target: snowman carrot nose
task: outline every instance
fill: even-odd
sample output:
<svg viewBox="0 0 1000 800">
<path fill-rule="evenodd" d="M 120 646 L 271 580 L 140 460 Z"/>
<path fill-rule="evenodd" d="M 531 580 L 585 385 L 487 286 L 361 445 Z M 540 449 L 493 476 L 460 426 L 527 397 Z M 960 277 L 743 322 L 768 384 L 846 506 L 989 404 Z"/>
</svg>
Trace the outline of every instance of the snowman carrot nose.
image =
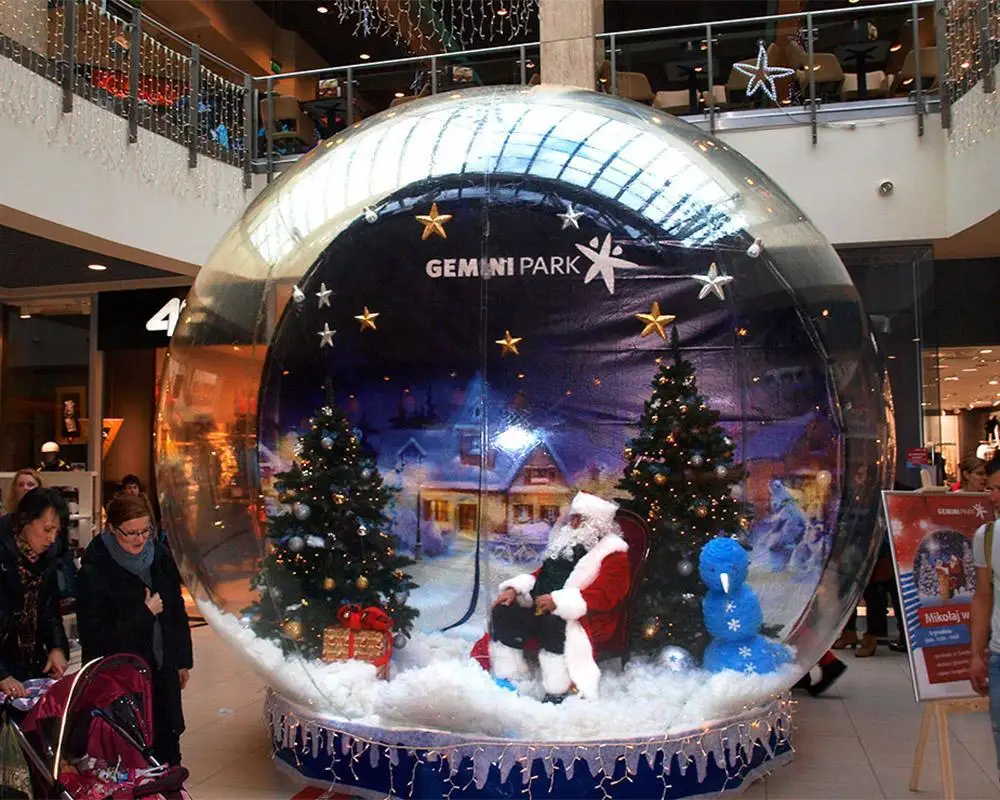
<svg viewBox="0 0 1000 800">
<path fill-rule="evenodd" d="M 729 593 L 730 580 L 727 573 L 721 573 L 719 577 L 724 593 Z"/>
</svg>

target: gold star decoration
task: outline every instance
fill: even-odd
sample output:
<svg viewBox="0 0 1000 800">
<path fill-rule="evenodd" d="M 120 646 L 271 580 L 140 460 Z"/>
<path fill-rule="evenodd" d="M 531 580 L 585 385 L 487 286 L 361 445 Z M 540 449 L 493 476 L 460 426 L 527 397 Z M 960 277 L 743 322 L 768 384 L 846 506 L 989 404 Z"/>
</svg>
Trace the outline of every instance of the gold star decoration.
<svg viewBox="0 0 1000 800">
<path fill-rule="evenodd" d="M 439 214 L 438 208 L 435 201 L 431 207 L 430 213 L 426 215 L 417 215 L 416 220 L 425 226 L 420 239 L 426 240 L 433 234 L 437 235 L 444 239 L 448 238 L 443 224 L 451 220 L 453 215 L 447 214 Z"/>
<path fill-rule="evenodd" d="M 518 344 L 523 341 L 523 337 L 512 337 L 510 331 L 506 329 L 504 338 L 499 340 L 495 340 L 495 343 L 501 346 L 502 350 L 501 356 L 505 356 L 509 354 L 515 355 L 519 355 Z"/>
<path fill-rule="evenodd" d="M 633 316 L 645 325 L 641 333 L 642 338 L 648 336 L 655 332 L 661 339 L 666 340 L 665 326 L 672 322 L 677 318 L 673 315 L 667 315 L 661 314 L 658 302 L 654 300 L 649 313 L 640 313 Z"/>
<path fill-rule="evenodd" d="M 363 333 L 366 329 L 376 330 L 375 318 L 379 317 L 379 313 L 370 312 L 366 305 L 362 314 L 354 317 L 360 324 L 360 329 Z"/>
</svg>

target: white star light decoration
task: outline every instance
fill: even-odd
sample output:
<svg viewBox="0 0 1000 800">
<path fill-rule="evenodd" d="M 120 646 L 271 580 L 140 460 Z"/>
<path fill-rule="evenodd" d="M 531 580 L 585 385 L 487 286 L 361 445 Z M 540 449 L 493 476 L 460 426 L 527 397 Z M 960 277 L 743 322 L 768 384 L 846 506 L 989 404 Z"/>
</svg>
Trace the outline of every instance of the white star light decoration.
<svg viewBox="0 0 1000 800">
<path fill-rule="evenodd" d="M 777 89 L 775 83 L 775 78 L 789 77 L 795 74 L 795 70 L 784 67 L 775 67 L 769 66 L 764 42 L 760 40 L 756 64 L 737 63 L 733 65 L 736 70 L 749 78 L 746 90 L 747 97 L 753 96 L 757 91 L 762 89 L 765 95 L 773 102 L 777 102 Z"/>
<path fill-rule="evenodd" d="M 337 330 L 330 329 L 328 324 L 324 322 L 323 329 L 317 333 L 321 340 L 320 344 L 321 348 L 328 346 L 333 346 L 333 337 Z"/>
<path fill-rule="evenodd" d="M 562 230 L 572 227 L 579 230 L 579 218 L 584 216 L 584 212 L 574 210 L 572 203 L 564 201 L 567 211 L 556 215 L 562 220 Z"/>
<path fill-rule="evenodd" d="M 325 283 L 321 283 L 320 291 L 315 294 L 318 298 L 318 308 L 327 307 L 331 307 L 330 296 L 333 292 L 326 287 Z"/>
<path fill-rule="evenodd" d="M 710 294 L 714 294 L 721 300 L 725 301 L 724 287 L 734 280 L 732 276 L 725 275 L 720 273 L 716 264 L 713 262 L 709 267 L 706 275 L 692 275 L 691 278 L 701 283 L 702 286 L 699 292 L 698 299 L 703 300 Z"/>
</svg>

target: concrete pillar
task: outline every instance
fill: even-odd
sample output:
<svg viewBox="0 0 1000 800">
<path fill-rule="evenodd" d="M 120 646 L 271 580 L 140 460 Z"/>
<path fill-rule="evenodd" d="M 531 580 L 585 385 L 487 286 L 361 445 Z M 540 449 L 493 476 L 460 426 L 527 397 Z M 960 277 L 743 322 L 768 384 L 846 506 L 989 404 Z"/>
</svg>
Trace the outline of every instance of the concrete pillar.
<svg viewBox="0 0 1000 800">
<path fill-rule="evenodd" d="M 602 50 L 594 38 L 595 34 L 604 32 L 604 0 L 540 0 L 539 8 L 541 49 L 541 78 L 543 83 L 563 84 L 590 89 L 595 89 L 597 70 L 603 58 Z"/>
</svg>

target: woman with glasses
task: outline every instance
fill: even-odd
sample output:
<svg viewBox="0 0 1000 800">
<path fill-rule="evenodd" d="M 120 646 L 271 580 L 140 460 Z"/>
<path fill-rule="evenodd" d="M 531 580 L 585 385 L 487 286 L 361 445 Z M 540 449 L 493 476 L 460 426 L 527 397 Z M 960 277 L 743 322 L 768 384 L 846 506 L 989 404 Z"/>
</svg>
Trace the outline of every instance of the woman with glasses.
<svg viewBox="0 0 1000 800">
<path fill-rule="evenodd" d="M 55 489 L 34 488 L 23 495 L 13 513 L 0 520 L 0 691 L 14 697 L 25 696 L 23 681 L 48 675 L 55 678 L 62 677 L 68 664 L 69 647 L 60 612 L 55 560 L 51 549 L 68 514 L 60 493 Z"/>
<path fill-rule="evenodd" d="M 83 558 L 77 586 L 77 619 L 84 664 L 91 659 L 121 653 L 140 655 L 151 667 L 153 680 L 154 754 L 161 763 L 179 765 L 181 760 L 179 741 L 184 728 L 181 693 L 187 682 L 193 661 L 191 636 L 181 591 L 181 579 L 170 554 L 157 540 L 147 501 L 141 496 L 119 494 L 108 504 L 106 529 L 90 543 Z"/>
</svg>

